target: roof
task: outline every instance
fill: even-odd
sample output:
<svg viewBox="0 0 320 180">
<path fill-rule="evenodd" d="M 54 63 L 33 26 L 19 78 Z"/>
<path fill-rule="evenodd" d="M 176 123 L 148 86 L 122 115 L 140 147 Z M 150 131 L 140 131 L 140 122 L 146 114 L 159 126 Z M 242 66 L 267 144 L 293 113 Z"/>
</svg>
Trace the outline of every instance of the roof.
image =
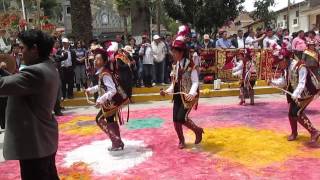
<svg viewBox="0 0 320 180">
<path fill-rule="evenodd" d="M 293 9 L 299 7 L 299 6 L 307 4 L 308 2 L 309 1 L 305 0 L 298 3 L 295 3 L 290 5 L 290 9 Z M 284 7 L 286 8 L 283 8 L 277 11 L 274 12 L 279 13 L 287 11 L 288 7 Z"/>
<path fill-rule="evenodd" d="M 249 27 L 263 22 L 263 20 L 258 20 L 256 21 L 255 21 L 245 26 L 242 27 L 244 28 L 248 28 Z"/>
</svg>

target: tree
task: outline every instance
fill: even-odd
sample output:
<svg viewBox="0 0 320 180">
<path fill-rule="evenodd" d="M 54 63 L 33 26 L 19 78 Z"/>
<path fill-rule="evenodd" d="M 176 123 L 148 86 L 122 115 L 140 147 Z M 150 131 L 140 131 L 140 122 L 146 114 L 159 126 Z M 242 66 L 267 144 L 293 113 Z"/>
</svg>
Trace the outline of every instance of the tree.
<svg viewBox="0 0 320 180">
<path fill-rule="evenodd" d="M 239 12 L 241 12 L 243 8 L 241 4 L 245 1 L 243 0 L 193 0 L 164 0 L 164 6 L 169 16 L 174 19 L 178 20 L 182 23 L 188 23 L 192 25 L 192 27 L 198 29 L 196 30 L 203 33 L 206 32 L 212 32 L 213 29 L 216 32 L 218 28 L 222 26 L 228 21 L 232 20 L 238 16 Z"/>
<path fill-rule="evenodd" d="M 72 31 L 72 35 L 83 40 L 87 43 L 92 39 L 92 16 L 91 11 L 90 0 L 70 0 L 71 7 L 71 11 Z"/>
<path fill-rule="evenodd" d="M 264 22 L 265 26 L 266 27 L 270 26 L 272 22 L 275 18 L 276 16 L 275 12 L 271 11 L 269 8 L 273 6 L 274 6 L 275 3 L 274 0 L 256 0 L 254 4 L 255 10 L 252 15 L 252 17 L 256 20 L 261 20 Z"/>
</svg>

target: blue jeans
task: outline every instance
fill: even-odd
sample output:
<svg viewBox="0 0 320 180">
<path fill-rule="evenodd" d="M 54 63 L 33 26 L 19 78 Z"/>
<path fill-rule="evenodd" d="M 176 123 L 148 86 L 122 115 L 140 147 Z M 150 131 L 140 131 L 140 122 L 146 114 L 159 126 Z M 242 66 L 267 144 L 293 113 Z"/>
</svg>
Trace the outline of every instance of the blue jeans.
<svg viewBox="0 0 320 180">
<path fill-rule="evenodd" d="M 159 62 L 154 62 L 154 79 L 155 77 L 154 81 L 157 83 L 164 83 L 164 77 L 165 65 L 165 61 L 163 60 L 164 61 L 157 63 Z"/>
</svg>

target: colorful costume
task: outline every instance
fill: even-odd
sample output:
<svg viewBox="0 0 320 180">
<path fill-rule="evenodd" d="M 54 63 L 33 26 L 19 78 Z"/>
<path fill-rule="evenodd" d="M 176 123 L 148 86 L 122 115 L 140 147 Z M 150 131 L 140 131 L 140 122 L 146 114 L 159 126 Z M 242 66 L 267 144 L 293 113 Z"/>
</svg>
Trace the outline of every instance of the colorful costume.
<svg viewBox="0 0 320 180">
<path fill-rule="evenodd" d="M 99 84 L 91 88 L 86 89 L 91 93 L 99 92 L 99 97 L 96 103 L 103 104 L 100 111 L 96 117 L 96 121 L 98 125 L 105 133 L 109 135 L 110 139 L 112 142 L 112 147 L 108 149 L 111 151 L 115 151 L 123 149 L 124 145 L 121 139 L 118 121 L 118 119 L 120 124 L 124 123 L 123 122 L 119 110 L 122 106 L 129 103 L 127 96 L 117 82 L 116 78 L 112 74 L 109 70 L 105 68 L 101 68 L 97 73 L 99 76 Z"/>
<path fill-rule="evenodd" d="M 248 49 L 246 55 L 243 55 L 243 53 L 239 52 L 243 57 L 243 59 L 235 63 L 235 66 L 232 71 L 234 76 L 239 76 L 240 78 L 240 105 L 246 104 L 245 103 L 245 92 L 248 92 L 248 94 L 250 98 L 250 104 L 254 106 L 254 90 L 253 88 L 255 84 L 257 76 L 256 71 L 254 59 L 250 56 L 251 51 L 249 50 Z"/>
<path fill-rule="evenodd" d="M 174 65 L 173 64 L 172 77 L 172 83 L 170 87 L 165 91 L 168 93 L 175 93 L 173 96 L 173 116 L 174 126 L 179 139 L 179 148 L 185 148 L 185 142 L 182 125 L 184 125 L 190 129 L 195 133 L 196 137 L 195 144 L 199 144 L 202 140 L 203 129 L 194 124 L 192 120 L 188 116 L 193 106 L 196 106 L 199 96 L 199 82 L 198 73 L 193 62 L 186 58 L 183 58 Z M 173 40 L 172 48 L 183 49 L 181 50 L 186 50 L 186 46 L 183 38 L 178 36 L 174 42 Z M 185 94 L 188 94 L 194 96 L 194 99 L 192 101 L 188 101 Z"/>
<path fill-rule="evenodd" d="M 311 135 L 311 143 L 316 143 L 320 135 L 320 132 L 313 126 L 311 122 L 306 115 L 304 111 L 307 107 L 312 101 L 318 92 L 319 86 L 317 79 L 312 75 L 311 70 L 307 68 L 305 63 L 302 61 L 294 59 L 291 59 L 288 68 L 284 70 L 284 76 L 278 79 L 270 81 L 273 85 L 285 88 L 292 94 L 287 94 L 287 100 L 290 105 L 289 110 L 289 115 L 288 113 L 292 134 L 288 138 L 289 141 L 292 141 L 296 139 L 298 134 L 297 129 L 297 123 L 299 122 L 302 126 L 308 130 Z"/>
<path fill-rule="evenodd" d="M 120 85 L 124 90 L 128 96 L 130 99 L 132 95 L 133 78 L 133 74 L 132 72 L 131 65 L 132 61 L 134 61 L 132 57 L 126 52 L 123 50 L 122 50 L 115 55 L 116 65 L 116 73 L 117 73 L 119 77 L 119 81 Z"/>
<path fill-rule="evenodd" d="M 320 73 L 320 66 L 319 62 L 320 58 L 320 54 L 315 50 L 309 48 L 305 50 L 302 55 L 302 59 L 305 63 L 306 67 L 308 67 L 311 71 L 318 79 L 319 81 Z M 310 45 L 314 45 L 315 47 L 315 42 L 314 42 L 310 41 L 312 42 L 307 42 L 308 46 Z"/>
</svg>

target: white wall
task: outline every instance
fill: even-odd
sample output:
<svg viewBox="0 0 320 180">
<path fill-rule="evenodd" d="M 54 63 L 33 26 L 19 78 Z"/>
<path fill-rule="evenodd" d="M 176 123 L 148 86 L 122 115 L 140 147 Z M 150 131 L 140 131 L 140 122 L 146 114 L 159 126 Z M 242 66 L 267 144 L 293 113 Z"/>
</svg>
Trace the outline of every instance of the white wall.
<svg viewBox="0 0 320 180">
<path fill-rule="evenodd" d="M 299 31 L 300 30 L 308 31 L 310 26 L 309 23 L 309 15 L 304 15 L 303 12 L 304 11 L 308 9 L 310 9 L 309 8 L 308 4 L 305 3 L 300 6 L 301 7 L 295 7 L 297 8 L 290 9 L 289 19 L 290 23 L 289 28 L 290 33 Z M 280 22 L 281 25 L 281 23 L 283 24 L 282 28 L 287 28 L 287 24 L 285 20 L 284 22 L 284 15 L 287 15 L 287 11 L 282 11 L 284 12 L 278 12 L 277 19 L 276 17 L 277 26 L 276 26 L 277 28 Z M 295 26 L 294 23 L 294 19 L 298 19 L 298 22 Z M 296 11 L 299 11 L 299 17 L 296 17 Z"/>
</svg>

